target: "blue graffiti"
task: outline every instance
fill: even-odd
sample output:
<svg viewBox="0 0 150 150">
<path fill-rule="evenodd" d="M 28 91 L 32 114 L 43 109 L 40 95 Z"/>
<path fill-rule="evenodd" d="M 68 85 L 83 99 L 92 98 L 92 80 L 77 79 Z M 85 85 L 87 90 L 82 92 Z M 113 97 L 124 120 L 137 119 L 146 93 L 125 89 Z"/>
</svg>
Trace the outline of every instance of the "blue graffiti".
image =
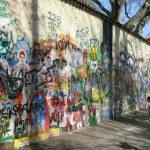
<svg viewBox="0 0 150 150">
<path fill-rule="evenodd" d="M 31 114 L 32 112 L 32 125 L 37 127 L 38 126 L 42 127 L 44 125 L 45 121 L 44 115 L 45 113 L 45 105 L 44 96 L 43 96 L 39 94 L 35 96 L 33 100 L 33 106 Z"/>
</svg>

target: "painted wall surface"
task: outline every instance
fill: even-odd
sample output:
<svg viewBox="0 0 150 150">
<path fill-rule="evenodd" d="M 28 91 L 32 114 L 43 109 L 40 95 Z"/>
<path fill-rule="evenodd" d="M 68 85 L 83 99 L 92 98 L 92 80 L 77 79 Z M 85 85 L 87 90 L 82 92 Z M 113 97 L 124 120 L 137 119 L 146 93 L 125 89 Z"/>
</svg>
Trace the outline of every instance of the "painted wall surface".
<svg viewBox="0 0 150 150">
<path fill-rule="evenodd" d="M 113 29 L 113 61 L 114 71 L 113 75 L 114 95 L 114 107 L 117 111 L 118 114 L 124 113 L 135 110 L 142 109 L 146 109 L 146 103 L 145 101 L 147 97 L 150 93 L 149 88 L 150 90 L 150 75 L 150 46 L 134 37 L 124 31 L 119 29 L 119 28 L 114 26 Z"/>
<path fill-rule="evenodd" d="M 134 110 L 137 106 L 142 109 L 144 105 L 145 98 L 148 94 L 149 82 L 149 65 L 150 47 L 116 27 L 113 28 L 113 63 L 111 63 L 111 49 L 109 44 L 111 40 L 107 31 L 111 32 L 111 24 L 106 23 L 110 30 L 105 26 L 103 31 L 103 21 L 87 13 L 72 6 L 57 0 L 5 0 L 1 0 L 0 3 L 0 91 L 0 143 L 5 143 L 12 142 L 16 148 L 35 141 L 58 135 L 61 133 L 96 124 L 103 120 L 109 120 L 113 109 L 120 113 Z"/>
<path fill-rule="evenodd" d="M 73 130 L 83 127 L 97 124 L 102 120 L 109 120 L 110 116 L 109 110 L 110 111 L 108 95 L 109 89 L 109 59 L 107 46 L 103 42 L 103 29 L 101 20 L 78 9 L 69 5 L 56 0 L 20 0 L 1 0 L 0 3 L 0 31 L 0 143 L 11 142 L 15 142 L 15 148 L 23 145 L 29 141 L 35 141 L 35 139 L 44 139 L 47 137 L 57 135 L 61 132 Z"/>
</svg>

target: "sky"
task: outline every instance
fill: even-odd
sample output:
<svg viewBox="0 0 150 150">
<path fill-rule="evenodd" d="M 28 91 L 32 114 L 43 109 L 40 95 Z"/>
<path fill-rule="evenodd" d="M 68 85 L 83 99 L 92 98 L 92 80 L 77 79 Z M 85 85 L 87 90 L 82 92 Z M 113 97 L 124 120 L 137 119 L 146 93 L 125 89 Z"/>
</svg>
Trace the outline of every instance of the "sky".
<svg viewBox="0 0 150 150">
<path fill-rule="evenodd" d="M 150 19 L 146 25 L 145 25 L 142 35 L 143 36 L 147 38 L 150 38 Z"/>
<path fill-rule="evenodd" d="M 127 4 L 128 2 L 132 2 L 131 5 L 127 5 L 127 9 L 129 12 L 129 16 L 132 17 L 135 13 L 136 15 L 136 13 L 139 9 L 142 4 L 143 4 L 145 0 L 127 0 Z M 143 29 L 143 33 L 141 35 L 146 38 L 150 37 L 150 20 L 145 26 Z M 111 11 L 111 6 L 109 0 L 99 0 L 103 5 L 104 7 L 110 11 Z M 129 19 L 127 18 L 125 14 L 125 10 L 123 6 L 122 11 L 121 22 L 122 24 L 126 23 Z M 101 9 L 100 11 L 102 12 Z"/>
</svg>

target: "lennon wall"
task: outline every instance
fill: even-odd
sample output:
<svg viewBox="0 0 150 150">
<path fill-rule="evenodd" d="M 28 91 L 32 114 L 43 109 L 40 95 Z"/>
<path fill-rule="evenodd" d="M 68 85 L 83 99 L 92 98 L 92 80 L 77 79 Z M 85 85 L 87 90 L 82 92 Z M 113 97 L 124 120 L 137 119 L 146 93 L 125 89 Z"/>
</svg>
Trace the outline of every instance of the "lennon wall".
<svg viewBox="0 0 150 150">
<path fill-rule="evenodd" d="M 101 20 L 78 9 L 62 2 L 51 0 L 34 0 L 33 2 L 30 0 L 1 0 L 0 3 L 0 58 L 0 143 L 14 142 L 15 147 L 18 148 L 26 143 L 30 139 L 30 143 L 36 139 L 43 139 L 60 134 L 60 133 L 100 123 L 101 120 L 110 120 L 110 111 L 108 95 L 109 89 L 109 60 L 108 47 L 103 42 L 103 29 Z"/>
<path fill-rule="evenodd" d="M 104 33 L 108 28 L 103 29 L 103 21 L 79 9 L 58 0 L 10 0 L 1 0 L 0 3 L 0 91 L 0 144 L 11 142 L 16 148 L 37 140 L 42 140 L 66 132 L 88 126 L 92 126 L 97 124 L 104 120 L 109 120 L 112 116 L 113 109 L 117 115 L 139 109 L 145 109 L 145 99 L 149 93 L 149 69 L 150 47 L 145 43 L 141 41 L 115 26 L 113 26 L 113 36 L 108 38 L 113 40 L 112 55 L 112 63 L 111 60 L 111 54 L 110 44 L 107 40 L 103 41 L 108 36 L 111 36 L 111 34 Z M 104 38 L 103 35 L 107 36 Z"/>
<path fill-rule="evenodd" d="M 113 74 L 112 76 L 114 89 L 113 90 L 114 96 L 113 94 L 114 108 L 115 110 L 116 108 L 117 114 L 125 113 L 131 111 L 142 109 L 146 109 L 146 100 L 147 96 L 150 96 L 150 46 L 144 42 L 138 39 L 124 31 L 119 29 L 118 27 L 114 26 L 113 29 Z"/>
</svg>

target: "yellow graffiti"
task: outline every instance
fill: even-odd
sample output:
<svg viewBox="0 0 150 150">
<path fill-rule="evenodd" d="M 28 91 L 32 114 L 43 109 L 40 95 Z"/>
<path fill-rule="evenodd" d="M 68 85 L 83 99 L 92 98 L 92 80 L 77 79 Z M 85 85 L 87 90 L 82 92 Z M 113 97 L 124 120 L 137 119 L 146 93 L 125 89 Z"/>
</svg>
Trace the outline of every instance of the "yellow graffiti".
<svg viewBox="0 0 150 150">
<path fill-rule="evenodd" d="M 96 60 L 96 56 L 97 48 L 95 46 L 91 48 L 92 54 L 92 60 Z"/>
<path fill-rule="evenodd" d="M 56 81 L 58 82 L 53 82 L 52 86 L 52 90 L 53 92 L 59 90 L 66 92 L 67 92 L 71 89 L 71 85 L 70 82 L 66 81 L 68 80 L 63 79 L 61 80 Z"/>
<path fill-rule="evenodd" d="M 99 102 L 100 100 L 100 95 L 101 97 L 100 92 L 98 88 L 92 88 L 92 98 L 93 102 Z"/>
</svg>

